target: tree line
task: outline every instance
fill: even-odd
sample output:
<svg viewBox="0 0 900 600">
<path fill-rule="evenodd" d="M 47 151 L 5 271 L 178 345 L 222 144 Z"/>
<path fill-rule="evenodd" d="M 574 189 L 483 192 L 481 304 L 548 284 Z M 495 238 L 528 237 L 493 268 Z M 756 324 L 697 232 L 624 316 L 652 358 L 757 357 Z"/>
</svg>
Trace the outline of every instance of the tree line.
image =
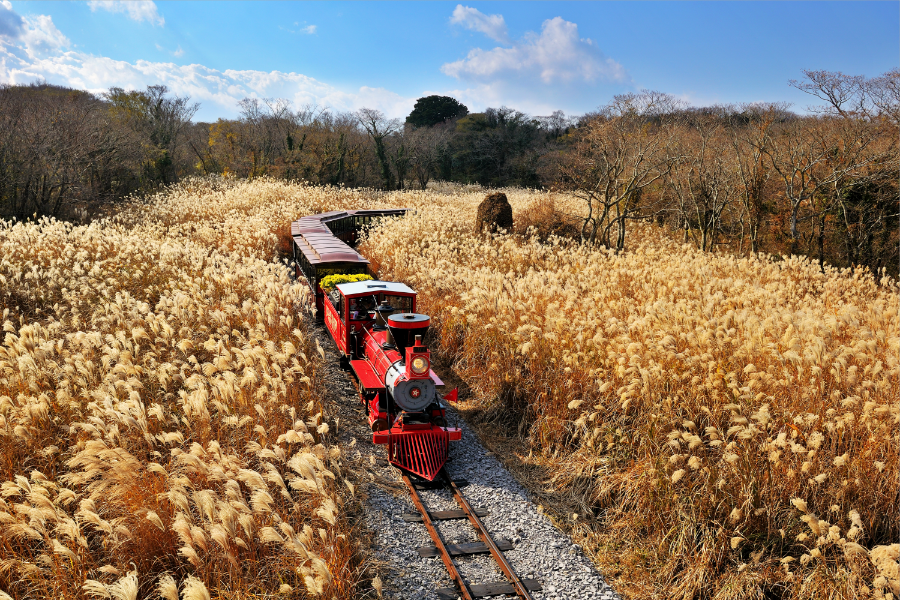
<svg viewBox="0 0 900 600">
<path fill-rule="evenodd" d="M 66 215 L 90 202 L 117 200 L 134 192 L 173 183 L 194 169 L 184 163 L 183 144 L 193 126 L 191 119 L 199 106 L 185 98 L 171 97 L 164 86 L 150 86 L 146 90 L 127 92 L 117 87 L 100 96 L 78 90 L 44 84 L 22 86 L 0 85 L 0 216 L 26 218 L 35 215 Z"/>
<path fill-rule="evenodd" d="M 538 118 L 503 106 L 474 114 L 452 97 L 422 97 L 406 120 L 390 119 L 374 108 L 341 113 L 313 106 L 295 108 L 283 99 L 244 99 L 238 117 L 209 123 L 192 121 L 200 105 L 159 85 L 130 92 L 116 87 L 100 95 L 42 83 L 0 86 L 0 216 L 23 218 L 44 214 L 68 218 L 88 207 L 155 190 L 195 174 L 252 178 L 264 176 L 308 181 L 316 184 L 393 189 L 424 188 L 433 180 L 501 186 L 544 187 L 573 193 L 584 200 L 588 215 L 578 221 L 582 240 L 624 250 L 629 220 L 654 220 L 699 249 L 805 254 L 824 263 L 898 271 L 898 128 L 900 124 L 900 69 L 875 78 L 806 70 L 804 80 L 789 82 L 815 99 L 803 116 L 790 111 L 787 103 L 689 107 L 667 94 L 649 91 L 620 95 L 596 111 L 572 118 L 560 111 Z"/>
<path fill-rule="evenodd" d="M 589 214 L 581 221 L 581 239 L 623 250 L 628 220 L 657 220 L 703 251 L 727 248 L 740 254 L 762 251 L 785 254 L 802 254 L 838 266 L 863 266 L 898 274 L 898 218 L 900 211 L 898 132 L 900 128 L 900 69 L 872 79 L 822 71 L 805 71 L 806 79 L 790 83 L 820 101 L 802 116 L 790 112 L 786 103 L 690 108 L 669 95 L 656 92 L 620 95 L 596 112 L 583 117 L 565 146 L 545 163 L 546 177 L 585 200 Z"/>
</svg>

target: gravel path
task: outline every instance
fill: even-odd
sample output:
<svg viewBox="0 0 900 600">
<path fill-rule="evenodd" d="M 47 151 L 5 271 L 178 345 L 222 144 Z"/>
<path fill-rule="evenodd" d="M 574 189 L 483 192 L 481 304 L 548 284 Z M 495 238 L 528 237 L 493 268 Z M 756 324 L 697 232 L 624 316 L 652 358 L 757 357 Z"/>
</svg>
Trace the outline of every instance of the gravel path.
<svg viewBox="0 0 900 600">
<path fill-rule="evenodd" d="M 463 429 L 462 441 L 452 443 L 447 468 L 452 478 L 468 480 L 469 484 L 461 490 L 474 508 L 490 511 L 482 520 L 495 539 L 504 538 L 513 542 L 515 548 L 504 553 L 521 578 L 537 578 L 544 591 L 532 593 L 536 600 L 619 600 L 620 596 L 610 588 L 578 546 L 552 524 L 529 499 L 527 492 L 483 446 L 451 407 L 448 411 L 448 422 Z M 423 524 L 404 522 L 402 513 L 417 513 L 396 470 L 386 462 L 384 448 L 371 444 L 371 433 L 365 425 L 363 410 L 353 387 L 339 368 L 336 349 L 322 326 L 316 331 L 328 358 L 327 370 L 332 414 L 339 414 L 341 443 L 350 448 L 348 458 L 369 482 L 363 486 L 366 526 L 373 536 L 371 543 L 384 582 L 383 597 L 398 600 L 437 600 L 436 589 L 454 587 L 440 558 L 420 558 L 417 547 L 433 544 Z M 490 555 L 454 557 L 464 579 L 473 583 L 486 583 L 506 580 Z M 473 527 L 465 520 L 435 522 L 446 543 L 461 543 L 479 541 Z M 421 490 L 420 495 L 428 510 L 454 510 L 459 508 L 449 492 L 442 490 Z M 515 596 L 496 596 L 501 599 Z"/>
</svg>

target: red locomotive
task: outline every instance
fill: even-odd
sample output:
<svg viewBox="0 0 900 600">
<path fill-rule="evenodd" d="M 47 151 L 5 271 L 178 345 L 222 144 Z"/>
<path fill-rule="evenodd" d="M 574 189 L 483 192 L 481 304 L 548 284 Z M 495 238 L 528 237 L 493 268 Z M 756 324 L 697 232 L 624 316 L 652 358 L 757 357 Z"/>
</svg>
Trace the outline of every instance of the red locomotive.
<svg viewBox="0 0 900 600">
<path fill-rule="evenodd" d="M 423 341 L 430 325 L 430 317 L 416 313 L 416 292 L 402 283 L 373 280 L 339 284 L 327 295 L 320 285 L 321 278 L 328 274 L 365 272 L 369 263 L 348 244 L 356 241 L 356 229 L 363 221 L 379 216 L 394 216 L 404 208 L 390 211 L 351 211 L 306 217 L 293 224 L 294 252 L 298 273 L 306 278 L 317 297 L 317 308 L 347 367 L 356 379 L 373 434 L 373 443 L 387 444 L 389 462 L 429 481 L 436 477 L 446 462 L 450 442 L 461 439 L 461 430 L 447 426 L 443 399 L 436 389 L 444 384 L 431 368 L 430 352 Z"/>
</svg>

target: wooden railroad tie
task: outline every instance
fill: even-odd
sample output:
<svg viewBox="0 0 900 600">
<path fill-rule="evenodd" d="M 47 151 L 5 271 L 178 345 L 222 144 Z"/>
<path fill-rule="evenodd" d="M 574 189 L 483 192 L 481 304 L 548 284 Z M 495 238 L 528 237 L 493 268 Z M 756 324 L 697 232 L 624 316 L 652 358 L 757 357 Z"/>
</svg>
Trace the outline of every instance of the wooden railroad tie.
<svg viewBox="0 0 900 600">
<path fill-rule="evenodd" d="M 484 584 L 469 585 L 473 597 L 485 597 L 501 595 L 516 595 L 514 586 L 508 582 L 501 581 Z M 453 588 L 441 588 L 436 590 L 436 594 L 440 600 L 457 600 L 460 596 L 459 591 Z M 541 591 L 542 587 L 538 580 L 534 579 L 525 579 L 521 581 L 529 591 Z"/>
<path fill-rule="evenodd" d="M 455 556 L 484 553 L 490 552 L 490 548 L 483 542 L 469 542 L 471 543 L 453 544 L 446 544 L 447 551 L 451 556 Z M 440 552 L 436 546 L 421 546 L 417 551 L 422 558 L 440 556 Z M 499 550 L 510 550 L 515 549 L 511 541 L 504 539 L 500 539 L 495 542 Z"/>
<path fill-rule="evenodd" d="M 448 510 L 446 511 L 439 511 L 429 512 L 429 517 L 433 520 L 441 520 L 464 519 L 468 517 L 463 510 Z M 421 514 L 415 513 L 404 513 L 401 518 L 406 522 L 423 522 L 423 518 Z M 488 515 L 490 511 L 483 509 L 476 509 L 476 513 L 480 518 Z"/>
<path fill-rule="evenodd" d="M 442 490 L 446 487 L 444 483 L 438 480 L 432 481 L 417 480 L 412 482 L 412 485 L 418 490 Z M 460 488 L 467 487 L 469 484 L 468 480 L 464 479 L 455 480 L 456 485 Z"/>
</svg>

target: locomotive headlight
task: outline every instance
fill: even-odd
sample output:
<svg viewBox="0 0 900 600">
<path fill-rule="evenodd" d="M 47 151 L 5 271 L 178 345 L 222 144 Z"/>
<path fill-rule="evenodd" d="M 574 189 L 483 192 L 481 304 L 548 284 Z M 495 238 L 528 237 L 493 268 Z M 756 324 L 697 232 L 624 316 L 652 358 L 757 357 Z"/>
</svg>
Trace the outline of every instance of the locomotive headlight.
<svg viewBox="0 0 900 600">
<path fill-rule="evenodd" d="M 424 357 L 420 356 L 413 359 L 411 363 L 411 369 L 415 374 L 420 375 L 426 373 L 429 369 L 429 361 Z"/>
</svg>

